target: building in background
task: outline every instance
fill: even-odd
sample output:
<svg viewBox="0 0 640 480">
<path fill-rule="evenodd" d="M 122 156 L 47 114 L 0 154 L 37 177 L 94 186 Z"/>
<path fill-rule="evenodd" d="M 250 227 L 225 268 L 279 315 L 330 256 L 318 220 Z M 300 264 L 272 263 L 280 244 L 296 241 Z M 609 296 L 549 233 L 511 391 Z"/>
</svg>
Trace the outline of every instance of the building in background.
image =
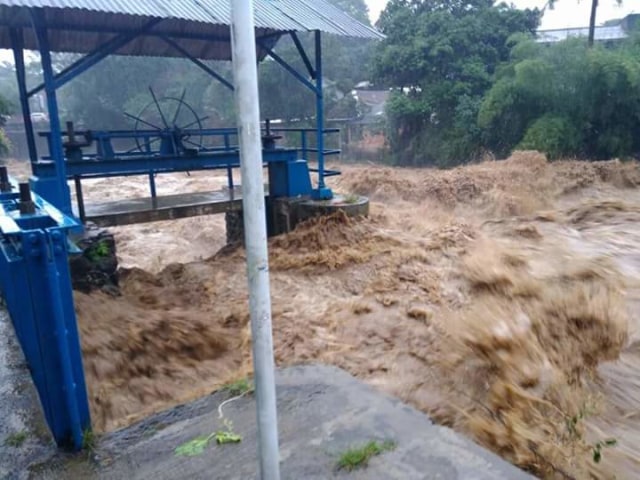
<svg viewBox="0 0 640 480">
<path fill-rule="evenodd" d="M 384 128 L 386 119 L 385 114 L 386 103 L 390 95 L 390 90 L 376 90 L 371 83 L 366 81 L 358 84 L 351 93 L 356 101 L 356 107 L 358 114 L 355 118 L 343 119 L 333 119 L 328 121 L 332 126 L 341 128 L 341 142 L 342 158 L 346 160 L 365 160 L 378 161 L 382 159 L 385 143 Z"/>
<path fill-rule="evenodd" d="M 595 41 L 602 43 L 615 43 L 628 38 L 632 31 L 637 30 L 640 26 L 640 14 L 630 14 L 622 19 L 609 21 L 604 25 L 595 27 Z M 571 38 L 582 37 L 587 38 L 589 34 L 589 27 L 537 30 L 537 37 L 536 42 L 544 44 L 550 44 L 559 42 Z"/>
</svg>

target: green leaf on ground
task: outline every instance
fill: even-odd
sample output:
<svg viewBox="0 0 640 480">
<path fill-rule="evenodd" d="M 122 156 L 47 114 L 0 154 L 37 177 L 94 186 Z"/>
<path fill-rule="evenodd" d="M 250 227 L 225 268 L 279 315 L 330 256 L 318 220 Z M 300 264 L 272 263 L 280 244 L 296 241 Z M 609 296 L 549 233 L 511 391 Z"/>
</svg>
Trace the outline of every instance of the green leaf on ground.
<svg viewBox="0 0 640 480">
<path fill-rule="evenodd" d="M 216 442 L 219 444 L 236 443 L 241 442 L 242 438 L 241 436 L 234 433 L 230 431 L 219 431 L 215 433 Z"/>
<path fill-rule="evenodd" d="M 189 456 L 187 457 L 196 456 L 202 454 L 208 445 L 210 440 L 210 436 L 201 436 L 196 438 L 182 444 L 175 449 L 175 454 L 178 456 Z"/>
<path fill-rule="evenodd" d="M 382 444 L 376 441 L 371 441 L 359 447 L 350 448 L 342 453 L 338 461 L 337 468 L 342 470 L 351 471 L 358 468 L 366 467 L 370 459 L 375 456 L 379 455 L 384 452 L 393 450 L 396 446 L 395 442 L 389 440 L 382 442 Z"/>
</svg>

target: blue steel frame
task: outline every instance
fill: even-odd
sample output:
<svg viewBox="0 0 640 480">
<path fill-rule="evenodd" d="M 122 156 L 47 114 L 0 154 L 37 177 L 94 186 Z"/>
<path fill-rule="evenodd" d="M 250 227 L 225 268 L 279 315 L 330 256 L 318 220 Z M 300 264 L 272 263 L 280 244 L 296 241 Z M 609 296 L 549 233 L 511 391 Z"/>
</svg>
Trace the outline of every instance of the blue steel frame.
<svg viewBox="0 0 640 480">
<path fill-rule="evenodd" d="M 29 101 L 29 95 L 26 90 L 26 73 L 24 59 L 24 43 L 22 30 L 14 28 L 10 30 L 11 42 L 13 46 L 13 52 L 20 100 L 23 117 L 30 160 L 33 165 L 37 160 L 37 156 L 34 131 L 31 119 L 31 115 Z"/>
<path fill-rule="evenodd" d="M 184 155 L 174 149 L 179 143 L 170 142 L 169 148 L 162 145 L 163 137 L 173 139 L 173 131 L 144 130 L 138 131 L 124 130 L 108 131 L 74 132 L 76 136 L 84 137 L 86 134 L 96 145 L 96 153 L 80 152 L 72 158 L 66 159 L 66 171 L 69 179 L 73 178 L 75 184 L 78 212 L 81 222 L 86 221 L 81 179 L 117 176 L 140 175 L 148 175 L 150 191 L 152 201 L 156 200 L 155 175 L 161 173 L 215 169 L 227 169 L 228 189 L 233 189 L 233 169 L 240 167 L 237 140 L 232 143 L 231 139 L 237 137 L 237 129 L 221 128 L 220 129 L 186 130 L 179 130 L 178 135 L 215 139 L 222 137 L 222 146 L 201 147 L 196 154 Z M 308 167 L 306 161 L 310 152 L 317 153 L 317 148 L 307 147 L 306 135 L 314 129 L 288 128 L 269 128 L 272 134 L 291 132 L 300 134 L 302 148 L 267 148 L 263 150 L 263 164 L 271 169 L 283 168 L 271 166 L 275 163 L 294 161 L 297 175 L 285 179 L 289 186 L 270 184 L 270 195 L 277 196 L 277 192 L 295 191 L 302 195 L 310 195 L 314 193 L 310 184 L 309 173 L 319 171 Z M 56 175 L 55 164 L 50 158 L 45 156 L 32 167 L 34 175 L 40 178 L 49 178 Z M 142 147 L 142 151 L 134 149 L 118 150 L 114 147 L 113 140 L 130 140 L 134 139 Z M 324 169 L 324 177 L 339 175 L 339 171 Z M 307 167 L 306 174 L 295 160 L 302 157 Z M 40 132 L 39 135 L 45 137 L 50 145 L 53 134 L 49 132 Z M 338 149 L 324 149 L 325 156 L 341 153 Z M 324 133 L 339 133 L 339 129 L 324 129 Z M 161 146 L 152 150 L 152 144 Z M 273 179 L 283 180 L 282 175 Z"/>
<path fill-rule="evenodd" d="M 56 84 L 51 59 L 51 54 L 49 46 L 47 29 L 43 9 L 34 9 L 30 11 L 40 53 L 44 82 L 44 89 L 46 93 L 50 127 L 52 132 L 61 132 L 56 93 Z M 51 153 L 56 165 L 56 174 L 55 181 L 51 182 L 45 195 L 58 208 L 68 215 L 72 215 L 71 196 L 67 181 L 64 154 L 61 135 L 56 135 L 51 141 Z"/>
<path fill-rule="evenodd" d="M 20 98 L 23 113 L 30 159 L 34 166 L 38 161 L 34 134 L 29 111 L 29 98 L 42 90 L 46 91 L 52 137 L 49 144 L 52 158 L 56 166 L 55 178 L 33 180 L 33 188 L 51 201 L 67 214 L 72 214 L 71 197 L 67 182 L 72 176 L 67 174 L 61 136 L 61 128 L 55 91 L 141 35 L 156 35 L 182 55 L 231 90 L 234 86 L 227 80 L 201 61 L 192 56 L 173 39 L 153 32 L 153 28 L 160 23 L 162 19 L 154 19 L 135 31 L 118 32 L 108 27 L 86 29 L 76 28 L 77 30 L 98 31 L 106 33 L 114 33 L 114 37 L 56 75 L 52 67 L 47 32 L 48 28 L 70 28 L 62 24 L 46 24 L 42 9 L 35 8 L 30 10 L 32 25 L 36 35 L 42 63 L 44 82 L 31 90 L 27 90 L 24 68 L 22 28 L 14 28 L 11 32 Z M 315 30 L 315 65 L 313 65 L 296 33 L 292 32 L 278 32 L 257 38 L 258 45 L 272 58 L 314 93 L 316 101 L 316 150 L 317 168 L 309 170 L 318 174 L 317 188 L 311 192 L 316 199 L 332 199 L 332 191 L 325 185 L 325 177 L 336 174 L 325 170 L 325 155 L 335 153 L 324 151 L 324 107 L 322 69 L 321 32 Z M 276 54 L 272 48 L 280 37 L 287 33 L 290 35 L 305 65 L 312 82 Z M 213 38 L 194 35 L 184 35 L 176 38 L 193 38 L 229 42 L 230 38 L 220 37 Z M 302 149 L 305 154 L 313 149 L 307 147 L 306 133 L 302 133 Z M 153 190 L 153 172 L 149 171 L 151 190 Z M 228 185 L 233 186 L 231 171 Z"/>
<path fill-rule="evenodd" d="M 72 247 L 67 238 L 68 231 L 78 226 L 74 218 L 64 214 L 38 196 L 32 193 L 31 198 L 35 205 L 35 214 L 20 214 L 16 183 L 12 181 L 12 192 L 0 193 L 0 288 L 38 392 L 46 419 L 57 445 L 79 450 L 83 444 L 83 435 L 91 426 L 91 422 L 68 264 L 68 252 Z"/>
<path fill-rule="evenodd" d="M 313 192 L 314 199 L 331 199 L 333 195 L 332 191 L 325 185 L 325 173 L 324 158 L 325 154 L 324 143 L 324 106 L 322 61 L 321 32 L 316 29 L 314 38 L 315 54 L 315 70 L 312 66 L 308 56 L 303 46 L 299 40 L 295 32 L 289 32 L 295 45 L 298 50 L 311 78 L 315 80 L 315 84 L 306 79 L 305 77 L 278 55 L 267 45 L 262 40 L 258 39 L 258 43 L 265 51 L 269 56 L 315 94 L 316 102 L 316 129 L 318 186 Z"/>
<path fill-rule="evenodd" d="M 114 176 L 144 175 L 151 171 L 158 173 L 181 172 L 214 169 L 236 168 L 240 167 L 238 152 L 231 149 L 227 151 L 212 151 L 192 157 L 173 155 L 164 155 L 150 156 L 143 154 L 137 154 L 124 159 L 118 157 L 108 158 L 102 158 L 96 161 L 84 160 L 71 162 L 67 162 L 67 173 L 70 178 L 94 178 Z M 290 159 L 292 155 L 297 158 L 297 149 L 280 149 L 263 151 L 263 160 L 265 165 Z M 44 161 L 34 165 L 34 174 L 47 177 L 55 173 L 55 163 Z"/>
<path fill-rule="evenodd" d="M 72 28 L 80 30 L 115 34 L 113 38 L 56 75 L 53 68 L 47 29 L 71 28 L 62 24 L 47 24 L 42 8 L 30 8 L 30 18 L 41 58 L 44 82 L 31 90 L 27 90 L 24 59 L 23 25 L 10 29 L 19 92 L 33 174 L 32 186 L 39 195 L 31 194 L 37 208 L 34 214 L 18 214 L 16 193 L 0 193 L 0 287 L 37 388 L 48 424 L 58 445 L 79 450 L 82 446 L 84 432 L 91 428 L 89 408 L 68 263 L 68 253 L 73 250 L 67 234 L 82 227 L 73 217 L 68 178 L 75 178 L 77 186 L 82 176 L 103 176 L 148 173 L 154 194 L 153 175 L 158 171 L 188 170 L 192 167 L 228 169 L 232 188 L 231 169 L 237 156 L 227 134 L 224 138 L 225 150 L 204 155 L 199 165 L 191 165 L 182 158 L 167 158 L 152 162 L 134 159 L 123 172 L 121 162 L 117 167 L 108 161 L 97 167 L 80 166 L 65 159 L 56 93 L 58 89 L 141 35 L 157 35 L 152 29 L 163 20 L 152 20 L 134 32 L 115 31 L 107 26 L 96 28 Z M 311 62 L 295 32 L 280 32 L 260 37 L 257 42 L 265 52 L 314 93 L 316 101 L 316 153 L 318 168 L 309 170 L 318 173 L 318 184 L 312 196 L 322 199 L 332 198 L 332 191 L 326 187 L 324 177 L 339 173 L 325 170 L 324 155 L 330 153 L 324 150 L 324 128 L 321 33 L 315 31 L 315 66 Z M 39 161 L 30 114 L 29 98 L 42 90 L 46 93 L 51 133 L 49 140 L 51 161 Z M 312 83 L 276 54 L 272 48 L 280 37 L 286 33 L 290 34 L 305 64 Z M 185 38 L 230 42 L 230 38 L 216 38 L 198 35 L 160 36 L 171 46 L 206 72 L 232 90 L 234 86 L 206 65 L 187 53 L 174 39 Z M 315 149 L 308 147 L 307 131 L 298 129 L 301 133 L 303 155 Z M 280 151 L 272 155 L 290 155 L 290 151 Z M 272 131 L 288 131 L 297 129 L 272 129 Z"/>
</svg>

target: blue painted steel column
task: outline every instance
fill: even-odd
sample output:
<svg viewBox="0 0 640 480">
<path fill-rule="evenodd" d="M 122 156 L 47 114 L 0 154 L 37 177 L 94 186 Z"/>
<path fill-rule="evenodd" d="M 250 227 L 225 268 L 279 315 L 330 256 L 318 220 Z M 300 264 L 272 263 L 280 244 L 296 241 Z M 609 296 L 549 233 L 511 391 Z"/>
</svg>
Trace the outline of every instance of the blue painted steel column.
<svg viewBox="0 0 640 480">
<path fill-rule="evenodd" d="M 26 83 L 26 74 L 24 60 L 24 42 L 22 29 L 12 29 L 10 31 L 10 35 L 13 52 L 21 107 L 23 116 L 23 120 L 31 165 L 37 161 L 37 153 L 29 102 Z"/>
<path fill-rule="evenodd" d="M 148 176 L 151 197 L 154 202 L 156 201 L 157 193 L 156 189 L 155 176 L 155 172 L 153 171 L 149 171 Z"/>
<path fill-rule="evenodd" d="M 55 198 L 45 198 L 51 203 L 66 214 L 73 216 L 70 190 L 67 183 L 65 162 L 56 93 L 55 80 L 51 59 L 47 30 L 42 9 L 31 10 L 31 11 L 40 53 L 47 101 L 51 135 L 51 154 L 56 166 L 56 177 L 58 186 Z"/>
<path fill-rule="evenodd" d="M 78 333 L 73 303 L 73 297 L 68 264 L 66 235 L 57 228 L 46 230 L 30 230 L 22 235 L 22 255 L 14 269 L 19 272 L 26 272 L 25 289 L 18 298 L 7 298 L 7 305 L 14 324 L 28 319 L 30 335 L 24 335 L 23 349 L 30 365 L 47 420 L 57 444 L 78 450 L 82 448 L 83 434 L 91 425 L 88 401 Z"/>
<path fill-rule="evenodd" d="M 54 229 L 48 229 L 48 235 L 51 247 L 52 257 L 51 261 L 56 265 L 54 271 L 57 276 L 56 288 L 51 290 L 52 294 L 58 296 L 60 306 L 62 310 L 62 324 L 56 324 L 56 329 L 61 328 L 65 341 L 62 346 L 65 350 L 64 355 L 67 359 L 67 365 L 71 368 L 67 373 L 72 375 L 71 383 L 66 394 L 73 393 L 73 398 L 68 400 L 77 411 L 69 413 L 72 421 L 71 430 L 75 448 L 82 447 L 82 442 L 85 432 L 91 429 L 91 420 L 79 332 L 76 318 L 67 248 L 67 237 L 62 231 Z M 79 428 L 82 437 L 77 437 Z"/>
<path fill-rule="evenodd" d="M 57 354 L 61 369 L 62 385 L 62 392 L 69 420 L 69 429 L 71 444 L 75 450 L 81 450 L 83 443 L 83 429 L 81 421 L 77 396 L 78 387 L 74 376 L 69 343 L 69 333 L 66 323 L 65 312 L 63 306 L 63 298 L 68 298 L 70 292 L 62 293 L 63 282 L 54 262 L 47 262 L 45 270 L 45 275 L 47 279 L 48 288 L 43 299 L 50 307 L 53 320 L 53 327 L 57 350 Z M 52 250 L 58 249 L 58 254 L 66 245 L 51 245 Z M 51 235 L 57 235 L 57 241 L 61 236 L 59 232 L 55 232 Z M 82 364 L 80 359 L 80 369 Z"/>
<path fill-rule="evenodd" d="M 230 159 L 227 164 L 228 187 L 230 191 L 233 191 L 234 187 L 233 170 Z M 230 149 L 230 143 L 229 136 L 226 132 L 223 137 L 224 139 L 224 146 L 226 152 Z"/>
<path fill-rule="evenodd" d="M 332 198 L 332 191 L 326 187 L 324 180 L 324 112 L 322 70 L 322 59 L 321 36 L 321 31 L 315 30 L 315 62 L 316 84 L 316 119 L 317 123 L 316 127 L 317 143 L 318 182 L 318 187 L 314 196 L 320 199 L 328 199 Z"/>
</svg>

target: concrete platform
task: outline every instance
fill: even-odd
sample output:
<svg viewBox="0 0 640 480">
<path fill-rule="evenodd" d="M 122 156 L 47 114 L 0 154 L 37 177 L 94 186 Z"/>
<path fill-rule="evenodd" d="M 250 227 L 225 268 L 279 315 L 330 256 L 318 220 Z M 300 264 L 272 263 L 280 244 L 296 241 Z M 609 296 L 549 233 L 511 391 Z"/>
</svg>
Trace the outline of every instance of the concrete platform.
<svg viewBox="0 0 640 480">
<path fill-rule="evenodd" d="M 335 213 L 340 210 L 351 217 L 368 216 L 369 212 L 369 198 L 358 195 L 343 195 L 337 194 L 330 200 L 317 200 L 307 199 L 299 202 L 297 205 L 299 211 L 298 216 L 302 219 L 320 215 L 330 215 Z"/>
<path fill-rule="evenodd" d="M 282 480 L 358 479 L 387 480 L 438 479 L 443 480 L 488 480 L 492 479 L 517 480 L 534 478 L 447 428 L 434 425 L 427 416 L 395 399 L 378 392 L 335 367 L 314 365 L 283 369 L 276 372 L 281 453 Z M 47 430 L 35 391 L 6 312 L 0 307 L 0 474 L 1 480 L 62 479 L 242 480 L 258 478 L 256 434 L 255 399 L 250 395 L 234 401 L 224 407 L 224 413 L 243 440 L 237 444 L 217 445 L 213 443 L 198 457 L 181 457 L 174 454 L 176 447 L 201 435 L 207 435 L 223 428 L 217 412 L 218 405 L 231 397 L 227 392 L 220 392 L 151 417 L 126 429 L 103 436 L 92 451 L 71 455 L 57 450 Z M 364 444 L 372 440 L 395 442 L 396 448 L 373 458 L 367 468 L 350 472 L 338 471 L 335 466 L 341 453 L 350 447 Z"/>
<path fill-rule="evenodd" d="M 227 189 L 209 192 L 198 192 L 159 196 L 154 199 L 150 197 L 128 199 L 85 205 L 85 220 L 101 227 L 108 227 L 175 219 L 195 216 L 234 212 L 240 212 L 242 208 L 242 186 L 237 186 L 232 190 Z M 277 199 L 276 213 L 283 218 L 278 218 L 279 227 L 275 233 L 284 233 L 290 231 L 301 221 L 319 215 L 330 215 L 341 209 L 349 216 L 367 216 L 369 212 L 369 201 L 367 197 L 335 195 L 332 200 L 319 200 L 288 198 Z M 265 193 L 270 188 L 265 185 Z"/>
<path fill-rule="evenodd" d="M 273 234 L 279 234 L 291 232 L 300 223 L 314 217 L 331 215 L 341 211 L 348 217 L 366 217 L 369 213 L 369 198 L 356 195 L 347 196 L 336 194 L 333 199 L 327 200 L 315 200 L 307 198 L 291 199 L 284 198 L 275 200 L 273 207 L 273 218 L 274 230 Z"/>
<path fill-rule="evenodd" d="M 423 414 L 393 398 L 383 395 L 336 368 L 327 366 L 302 366 L 280 370 L 277 375 L 282 480 L 308 480 L 337 478 L 383 480 L 439 479 L 446 480 L 528 479 L 533 478 L 449 429 L 435 425 Z M 36 464 L 12 470 L 5 479 L 151 479 L 155 480 L 200 479 L 206 480 L 257 479 L 255 403 L 252 395 L 236 400 L 224 407 L 224 415 L 233 422 L 234 430 L 243 437 L 239 444 L 216 445 L 212 442 L 202 454 L 192 457 L 175 456 L 176 447 L 200 435 L 206 435 L 223 428 L 217 414 L 217 406 L 231 396 L 221 392 L 155 416 L 122 431 L 104 436 L 91 454 L 64 455 L 51 450 L 43 462 L 41 450 Z M 396 444 L 395 449 L 374 457 L 366 468 L 349 472 L 336 470 L 337 459 L 347 448 L 364 444 L 372 440 L 393 440 Z"/>
<path fill-rule="evenodd" d="M 107 227 L 174 219 L 202 215 L 222 213 L 241 210 L 242 206 L 242 199 L 240 187 L 233 190 L 228 190 L 208 192 L 199 192 L 159 196 L 154 199 L 148 197 L 108 202 L 97 204 L 86 204 L 85 209 L 86 220 L 92 222 L 101 227 Z"/>
</svg>

